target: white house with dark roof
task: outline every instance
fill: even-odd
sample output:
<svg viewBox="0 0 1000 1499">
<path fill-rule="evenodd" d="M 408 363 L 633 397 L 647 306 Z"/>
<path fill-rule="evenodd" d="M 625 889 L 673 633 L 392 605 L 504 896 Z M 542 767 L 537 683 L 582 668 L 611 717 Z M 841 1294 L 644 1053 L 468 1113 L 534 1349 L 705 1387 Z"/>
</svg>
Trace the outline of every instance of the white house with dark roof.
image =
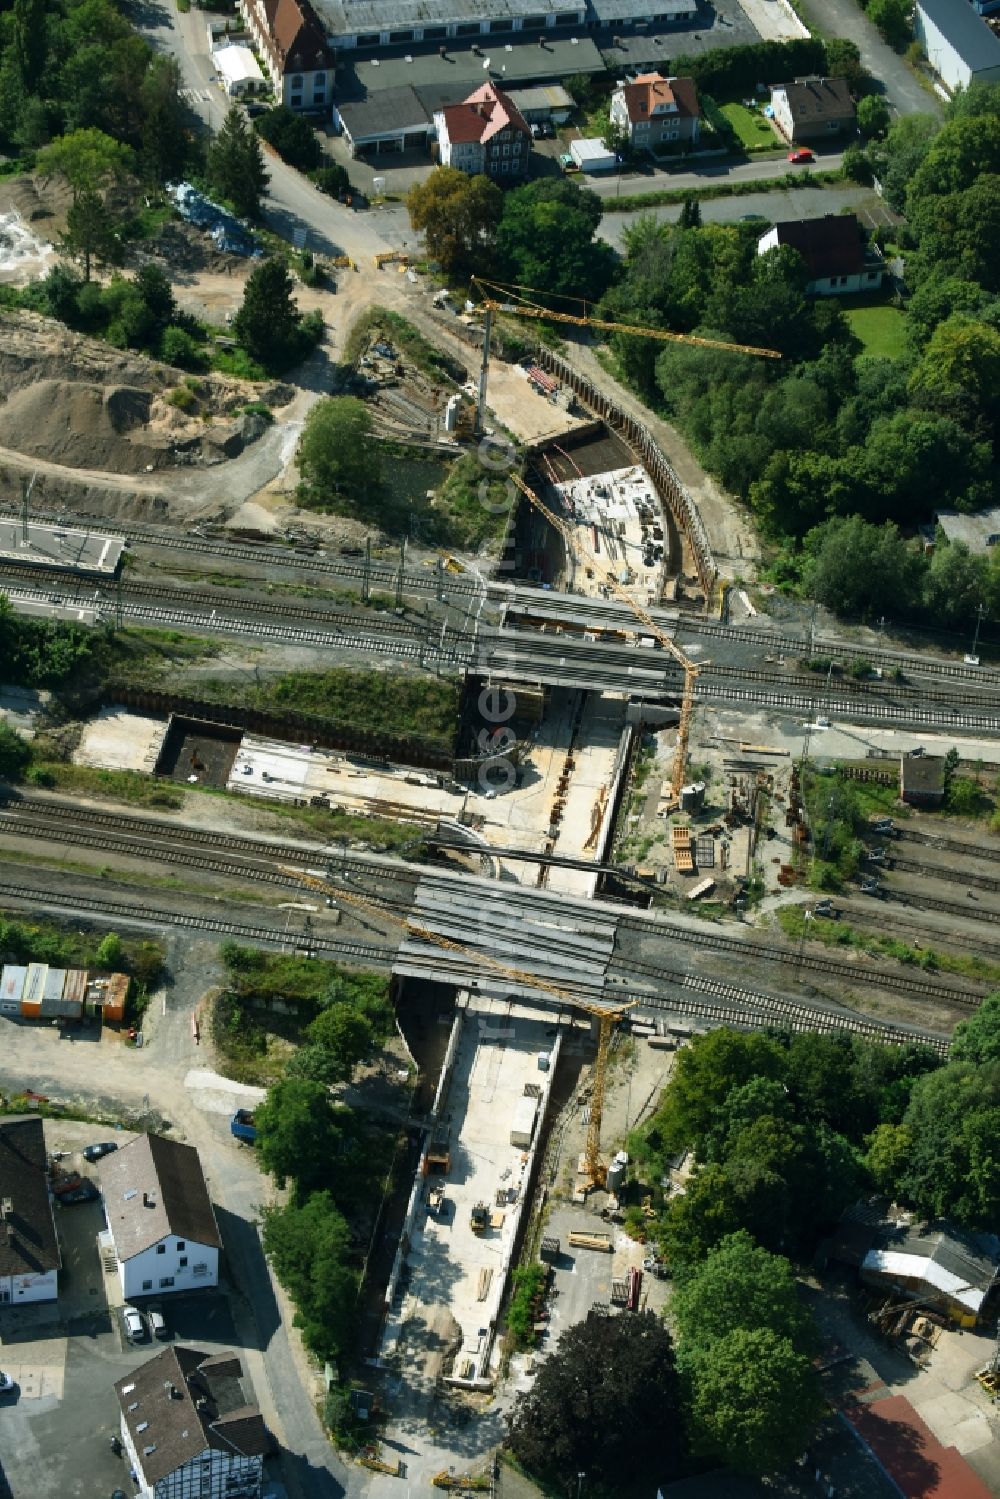
<svg viewBox="0 0 1000 1499">
<path fill-rule="evenodd" d="M 196 1148 L 147 1133 L 102 1160 L 99 1170 L 109 1234 L 114 1247 L 125 1300 L 217 1286 L 221 1238 Z"/>
<path fill-rule="evenodd" d="M 0 1307 L 57 1299 L 61 1259 L 48 1184 L 43 1122 L 40 1116 L 11 1116 L 0 1118 Z"/>
<path fill-rule="evenodd" d="M 273 1450 L 273 1442 L 257 1406 L 247 1403 L 242 1384 L 243 1371 L 238 1357 L 232 1351 L 209 1355 L 198 1349 L 176 1346 L 164 1350 L 114 1385 L 121 1409 L 121 1439 L 136 1483 L 138 1499 L 258 1499 L 262 1491 L 264 1457 Z"/>
<path fill-rule="evenodd" d="M 916 0 L 914 11 L 914 33 L 925 52 L 932 69 L 951 93 L 974 82 L 997 82 L 1000 78 L 1000 40 L 967 0 Z"/>
</svg>

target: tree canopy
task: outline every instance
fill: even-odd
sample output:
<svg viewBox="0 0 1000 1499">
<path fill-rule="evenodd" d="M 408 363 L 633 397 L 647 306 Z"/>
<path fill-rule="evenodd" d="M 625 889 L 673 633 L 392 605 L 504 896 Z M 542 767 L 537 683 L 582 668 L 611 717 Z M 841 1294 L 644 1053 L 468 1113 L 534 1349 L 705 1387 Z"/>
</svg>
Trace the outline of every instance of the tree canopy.
<svg viewBox="0 0 1000 1499">
<path fill-rule="evenodd" d="M 541 290 L 554 297 L 594 301 L 605 291 L 613 275 L 615 259 L 611 246 L 594 238 L 604 210 L 598 194 L 565 178 L 546 178 L 519 187 L 507 194 L 496 238 L 497 261 L 505 280 Z M 564 302 L 557 300 L 557 310 L 565 310 Z"/>
<path fill-rule="evenodd" d="M 318 167 L 322 159 L 322 151 L 313 126 L 308 119 L 282 103 L 258 117 L 254 123 L 255 130 L 285 161 L 304 170 Z"/>
<path fill-rule="evenodd" d="M 303 357 L 322 331 L 322 321 L 318 314 L 311 313 L 304 319 L 294 298 L 294 285 L 285 264 L 276 257 L 264 261 L 252 271 L 246 282 L 242 304 L 232 321 L 233 333 L 246 352 L 267 370 L 278 374 Z"/>
<path fill-rule="evenodd" d="M 557 1350 L 542 1361 L 531 1388 L 518 1395 L 508 1419 L 508 1443 L 520 1462 L 535 1476 L 561 1482 L 568 1473 L 586 1472 L 591 1482 L 613 1485 L 627 1471 L 631 1479 L 661 1482 L 681 1469 L 686 1447 L 680 1392 L 671 1339 L 662 1322 L 649 1311 L 626 1316 L 588 1319 L 564 1331 Z"/>
<path fill-rule="evenodd" d="M 354 511 L 363 515 L 378 493 L 381 482 L 380 450 L 372 435 L 372 420 L 368 405 L 354 396 L 337 396 L 325 399 L 312 407 L 307 416 L 299 446 L 297 458 L 305 502 L 317 508 L 332 504 L 333 499 L 347 500 Z"/>
<path fill-rule="evenodd" d="M 451 167 L 441 167 L 423 182 L 414 184 L 406 199 L 412 229 L 424 234 L 428 254 L 448 274 L 488 269 L 497 232 L 505 206 L 502 191 L 484 175 L 471 175 Z"/>
<path fill-rule="evenodd" d="M 219 131 L 208 150 L 206 158 L 206 175 L 213 190 L 233 207 L 237 215 L 253 218 L 259 214 L 261 198 L 267 186 L 268 178 L 260 143 L 243 112 L 237 105 L 233 105 L 228 111 Z"/>
<path fill-rule="evenodd" d="M 310 1191 L 324 1183 L 330 1160 L 341 1147 L 343 1117 L 331 1100 L 325 1084 L 308 1079 L 295 1077 L 276 1083 L 256 1110 L 257 1147 L 263 1167 L 274 1176 L 279 1188 L 290 1180 L 294 1182 L 298 1199 L 304 1200 Z"/>
</svg>

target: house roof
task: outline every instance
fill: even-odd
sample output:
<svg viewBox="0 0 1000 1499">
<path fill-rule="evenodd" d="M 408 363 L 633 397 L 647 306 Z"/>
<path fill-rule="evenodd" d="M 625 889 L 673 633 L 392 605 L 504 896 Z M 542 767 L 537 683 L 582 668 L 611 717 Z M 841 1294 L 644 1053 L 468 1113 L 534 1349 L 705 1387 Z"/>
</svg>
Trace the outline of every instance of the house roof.
<svg viewBox="0 0 1000 1499">
<path fill-rule="evenodd" d="M 1000 41 L 982 17 L 967 3 L 956 4 L 954 0 L 917 0 L 917 8 L 947 40 L 974 74 L 1000 66 Z"/>
<path fill-rule="evenodd" d="M 804 259 L 811 281 L 837 275 L 859 274 L 864 269 L 864 248 L 858 221 L 853 214 L 837 214 L 816 219 L 789 221 L 777 223 L 767 237 L 772 238 L 776 234 L 778 245 L 790 247 L 798 252 Z"/>
<path fill-rule="evenodd" d="M 338 112 L 351 139 L 356 142 L 401 131 L 429 127 L 431 114 L 411 85 L 383 90 L 366 99 L 338 105 Z"/>
<path fill-rule="evenodd" d="M 0 1119 L 0 1204 L 3 1208 L 3 1218 L 0 1222 L 0 1275 L 41 1274 L 60 1267 L 61 1261 L 48 1186 L 43 1122 L 40 1116 L 10 1116 Z"/>
<path fill-rule="evenodd" d="M 505 89 L 537 82 L 544 82 L 578 73 L 603 71 L 605 64 L 591 36 L 545 36 L 541 46 L 538 37 L 512 32 L 509 37 L 456 39 L 449 40 L 444 58 L 435 46 L 415 44 L 410 48 L 386 49 L 374 57 L 356 56 L 347 51 L 340 53 L 337 81 L 337 104 L 376 95 L 386 89 L 411 85 L 426 104 L 433 90 L 433 108 L 459 102 L 485 79 L 484 61 L 490 60 L 490 73 Z"/>
<path fill-rule="evenodd" d="M 935 521 L 942 529 L 949 542 L 961 541 L 972 551 L 981 553 L 995 545 L 1000 537 L 1000 506 L 968 514 L 949 509 L 938 510 L 935 514 Z"/>
<path fill-rule="evenodd" d="M 657 110 L 681 117 L 700 117 L 697 90 L 693 79 L 689 77 L 665 77 L 656 72 L 640 75 L 621 89 L 629 119 L 633 124 L 643 122 L 655 117 Z"/>
<path fill-rule="evenodd" d="M 865 1403 L 852 1403 L 845 1406 L 842 1413 L 906 1499 L 989 1499 L 992 1490 L 953 1445 L 944 1446 L 903 1396 L 888 1396 Z"/>
<path fill-rule="evenodd" d="M 997 1276 L 1000 1256 L 987 1250 L 981 1241 L 941 1223 L 907 1226 L 891 1230 L 884 1236 L 881 1245 L 869 1251 L 862 1262 L 862 1270 L 922 1282 L 977 1314 Z"/>
<path fill-rule="evenodd" d="M 529 127 L 506 93 L 491 83 L 484 83 L 460 104 L 445 107 L 441 112 L 448 140 L 454 144 L 477 142 L 485 143 L 508 127 L 530 136 Z"/>
<path fill-rule="evenodd" d="M 119 1257 L 125 1261 L 153 1246 L 168 1235 L 218 1248 L 223 1246 L 196 1148 L 149 1133 L 138 1137 L 101 1161 L 99 1171 L 108 1222 Z"/>
<path fill-rule="evenodd" d="M 246 1403 L 241 1385 L 242 1369 L 236 1354 L 211 1357 L 199 1349 L 171 1346 L 114 1384 L 121 1410 L 149 1487 L 210 1449 L 245 1456 L 264 1456 L 271 1448 L 271 1439 L 258 1409 Z"/>
<path fill-rule="evenodd" d="M 833 119 L 854 118 L 855 107 L 845 80 L 841 78 L 827 78 L 811 77 L 775 86 L 771 93 L 785 92 L 795 123 L 812 122 Z"/>
<path fill-rule="evenodd" d="M 212 60 L 219 72 L 231 83 L 246 81 L 263 82 L 263 74 L 253 52 L 249 47 L 232 44 L 217 48 L 212 52 Z"/>
<path fill-rule="evenodd" d="M 333 68 L 335 60 L 333 50 L 328 47 L 324 28 L 308 0 L 261 0 L 267 24 L 264 30 L 264 43 L 282 74 L 314 71 Z"/>
</svg>

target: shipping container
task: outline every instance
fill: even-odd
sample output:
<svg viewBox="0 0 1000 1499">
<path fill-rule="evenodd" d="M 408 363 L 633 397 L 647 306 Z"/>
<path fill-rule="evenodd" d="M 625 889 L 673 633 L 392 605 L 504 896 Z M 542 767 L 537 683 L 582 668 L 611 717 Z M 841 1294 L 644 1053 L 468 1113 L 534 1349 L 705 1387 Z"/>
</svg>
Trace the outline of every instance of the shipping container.
<svg viewBox="0 0 1000 1499">
<path fill-rule="evenodd" d="M 520 1148 L 528 1148 L 532 1141 L 538 1107 L 538 1099 L 534 1097 L 524 1096 L 518 1102 L 515 1108 L 510 1135 L 510 1144 Z"/>
</svg>

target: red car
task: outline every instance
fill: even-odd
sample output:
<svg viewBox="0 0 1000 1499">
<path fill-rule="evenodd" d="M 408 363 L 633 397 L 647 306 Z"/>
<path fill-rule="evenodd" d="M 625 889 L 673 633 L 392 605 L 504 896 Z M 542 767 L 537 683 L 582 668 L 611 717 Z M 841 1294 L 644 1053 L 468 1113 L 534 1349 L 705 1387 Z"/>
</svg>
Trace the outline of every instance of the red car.
<svg viewBox="0 0 1000 1499">
<path fill-rule="evenodd" d="M 797 164 L 806 164 L 814 161 L 814 156 L 811 150 L 804 148 L 788 153 L 787 159 L 790 163 Z"/>
</svg>

